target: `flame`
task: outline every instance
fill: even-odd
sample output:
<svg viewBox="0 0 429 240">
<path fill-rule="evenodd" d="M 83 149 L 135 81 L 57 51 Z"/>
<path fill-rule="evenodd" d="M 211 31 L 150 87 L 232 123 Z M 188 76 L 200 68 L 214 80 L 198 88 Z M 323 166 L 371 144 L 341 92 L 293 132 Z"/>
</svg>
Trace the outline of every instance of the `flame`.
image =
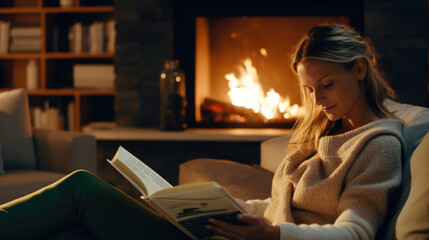
<svg viewBox="0 0 429 240">
<path fill-rule="evenodd" d="M 225 78 L 230 82 L 228 83 L 230 90 L 228 94 L 233 105 L 246 108 L 251 109 L 256 113 L 260 113 L 268 120 L 281 118 L 286 119 L 297 116 L 301 113 L 301 108 L 298 104 L 290 105 L 290 99 L 282 97 L 272 87 L 265 95 L 259 82 L 259 77 L 256 69 L 249 58 L 246 58 L 238 69 L 239 76 L 237 76 L 233 73 L 226 74 Z"/>
</svg>

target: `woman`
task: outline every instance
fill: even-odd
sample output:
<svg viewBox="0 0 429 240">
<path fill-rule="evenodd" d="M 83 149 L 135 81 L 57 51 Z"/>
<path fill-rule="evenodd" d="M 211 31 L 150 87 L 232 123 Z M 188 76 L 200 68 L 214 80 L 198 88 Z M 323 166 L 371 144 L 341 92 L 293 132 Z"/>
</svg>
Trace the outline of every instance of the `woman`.
<svg viewBox="0 0 429 240">
<path fill-rule="evenodd" d="M 342 25 L 326 25 L 312 28 L 301 43 L 296 53 L 293 66 L 299 78 L 306 114 L 299 120 L 289 147 L 289 153 L 279 167 L 273 180 L 272 197 L 264 200 L 251 200 L 243 204 L 249 213 L 237 215 L 237 219 L 248 224 L 239 226 L 213 219 L 207 227 L 220 235 L 234 239 L 373 239 L 386 213 L 387 202 L 390 195 L 400 184 L 401 172 L 402 123 L 382 105 L 385 99 L 393 96 L 393 92 L 378 71 L 372 46 L 355 31 Z M 44 237 L 64 226 L 80 225 L 98 239 L 116 239 L 121 237 L 147 239 L 179 239 L 187 237 L 166 221 L 143 206 L 87 172 L 78 171 L 50 186 L 28 196 L 0 206 L 0 230 L 2 236 L 18 238 L 33 237 Z"/>
<path fill-rule="evenodd" d="M 394 97 L 394 92 L 387 84 L 378 70 L 373 48 L 367 39 L 362 38 L 356 31 L 341 25 L 315 26 L 310 30 L 297 49 L 293 63 L 293 67 L 299 78 L 305 110 L 305 114 L 299 121 L 288 149 L 288 154 L 279 167 L 273 179 L 272 197 L 268 199 L 248 201 L 246 207 L 251 214 L 245 214 L 238 216 L 241 221 L 247 222 L 250 226 L 236 226 L 212 219 L 213 225 L 208 227 L 221 235 L 237 239 L 374 239 L 377 232 L 386 214 L 387 202 L 391 193 L 400 186 L 401 174 L 402 123 L 383 106 L 383 100 Z"/>
</svg>

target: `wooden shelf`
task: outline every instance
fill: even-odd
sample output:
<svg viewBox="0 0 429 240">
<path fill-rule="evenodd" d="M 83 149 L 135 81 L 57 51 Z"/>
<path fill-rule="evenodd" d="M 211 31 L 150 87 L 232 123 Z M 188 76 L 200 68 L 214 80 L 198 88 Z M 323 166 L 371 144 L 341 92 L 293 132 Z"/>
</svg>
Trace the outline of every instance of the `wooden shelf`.
<svg viewBox="0 0 429 240">
<path fill-rule="evenodd" d="M 85 95 L 89 96 L 94 95 L 101 96 L 105 95 L 106 96 L 114 96 L 116 91 L 112 90 L 100 90 L 80 89 L 46 89 L 44 90 L 35 90 L 27 91 L 28 95 L 31 96 L 71 96 L 78 95 L 85 96 Z"/>
<path fill-rule="evenodd" d="M 42 9 L 42 12 L 49 13 L 101 13 L 105 12 L 106 13 L 113 12 L 114 10 L 115 9 L 111 6 L 97 6 L 95 7 L 72 7 L 68 8 L 54 7 L 46 7 Z"/>
<path fill-rule="evenodd" d="M 113 64 L 114 53 L 95 53 L 52 52 L 55 41 L 53 29 L 58 28 L 63 32 L 61 36 L 64 41 L 68 41 L 68 30 L 74 23 L 79 22 L 90 24 L 95 21 L 106 21 L 114 19 L 114 6 L 84 6 L 85 2 L 81 0 L 75 0 L 75 6 L 67 8 L 58 6 L 58 1 L 44 0 L 13 0 L 5 2 L 0 1 L 0 20 L 11 22 L 10 27 L 21 26 L 40 26 L 41 32 L 41 52 L 17 52 L 0 54 L 0 70 L 2 81 L 0 92 L 16 88 L 26 88 L 26 67 L 29 59 L 36 59 L 39 74 L 38 83 L 39 90 L 27 90 L 30 101 L 30 107 L 46 107 L 46 101 L 56 101 L 62 105 L 74 102 L 74 112 L 75 130 L 81 131 L 81 126 L 93 121 L 100 121 L 100 117 L 107 117 L 106 121 L 111 121 L 114 110 L 113 101 L 115 94 L 115 90 L 93 89 L 76 89 L 63 87 L 73 86 L 72 77 L 74 64 Z M 62 109 L 64 114 L 68 114 L 67 109 Z"/>
<path fill-rule="evenodd" d="M 200 142 L 204 141 L 215 142 L 215 141 L 222 142 L 248 142 L 255 141 L 260 142 L 275 137 L 284 136 L 286 135 L 291 136 L 293 131 L 289 129 L 247 129 L 243 128 L 229 129 L 215 129 L 193 128 L 189 128 L 182 131 L 162 131 L 158 129 L 127 127 L 118 127 L 114 126 L 110 128 L 103 127 L 99 128 L 89 125 L 84 127 L 83 128 L 83 132 L 93 135 L 99 140 L 116 141 L 178 141 L 182 142 L 187 141 L 195 141 Z"/>
<path fill-rule="evenodd" d="M 42 8 L 38 7 L 13 7 L 1 8 L 0 6 L 0 14 L 39 14 L 42 10 Z"/>
<path fill-rule="evenodd" d="M 41 58 L 42 54 L 40 53 L 6 53 L 4 54 L 0 54 L 0 59 L 36 59 Z"/>
<path fill-rule="evenodd" d="M 100 53 L 96 54 L 92 53 L 59 53 L 49 52 L 44 54 L 47 59 L 83 59 L 81 58 L 90 59 L 98 59 L 96 58 L 103 59 L 107 59 L 115 57 L 113 53 Z"/>
</svg>

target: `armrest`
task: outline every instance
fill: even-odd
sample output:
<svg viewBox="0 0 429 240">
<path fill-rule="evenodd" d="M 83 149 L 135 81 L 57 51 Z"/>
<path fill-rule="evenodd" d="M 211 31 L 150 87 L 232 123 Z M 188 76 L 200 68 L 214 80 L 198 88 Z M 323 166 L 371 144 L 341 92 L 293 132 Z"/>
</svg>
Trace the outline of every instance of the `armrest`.
<svg viewBox="0 0 429 240">
<path fill-rule="evenodd" d="M 36 155 L 39 169 L 58 172 L 67 174 L 76 169 L 85 169 L 94 173 L 96 173 L 96 140 L 94 136 L 78 132 L 58 131 L 42 129 L 33 129 L 35 144 Z"/>
<path fill-rule="evenodd" d="M 283 136 L 274 138 L 266 140 L 265 141 L 261 143 L 261 164 L 260 162 L 261 167 L 272 172 L 276 172 L 277 168 L 284 158 L 286 156 L 287 152 L 288 143 L 291 137 L 291 134 Z"/>
</svg>

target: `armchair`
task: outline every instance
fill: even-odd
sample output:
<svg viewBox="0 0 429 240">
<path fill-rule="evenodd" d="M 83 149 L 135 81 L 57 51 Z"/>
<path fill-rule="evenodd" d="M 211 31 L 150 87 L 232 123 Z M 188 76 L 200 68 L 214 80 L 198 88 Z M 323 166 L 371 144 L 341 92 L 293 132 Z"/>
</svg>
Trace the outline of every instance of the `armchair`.
<svg viewBox="0 0 429 240">
<path fill-rule="evenodd" d="M 29 109 L 27 95 L 23 89 L 16 89 L 0 93 L 0 204 L 4 203 L 32 192 L 54 182 L 73 170 L 80 169 L 85 169 L 95 173 L 96 171 L 96 139 L 91 135 L 76 132 L 72 132 L 36 129 L 31 129 Z"/>
<path fill-rule="evenodd" d="M 405 126 L 403 131 L 403 135 L 406 146 L 405 158 L 403 164 L 403 177 L 400 190 L 393 198 L 384 223 L 381 227 L 376 239 L 429 239 L 429 215 L 427 211 L 429 204 L 429 177 L 428 173 L 429 159 L 429 109 L 421 107 L 390 101 L 386 103 L 389 109 L 394 112 L 399 119 L 403 120 Z M 261 161 L 259 166 L 251 166 L 234 162 L 229 160 L 207 159 L 194 159 L 181 164 L 179 171 L 179 184 L 203 181 L 215 181 L 224 186 L 233 196 L 244 200 L 253 199 L 263 199 L 269 197 L 271 192 L 271 181 L 277 167 L 286 155 L 287 146 L 290 136 L 284 136 L 267 140 L 261 143 Z"/>
</svg>

